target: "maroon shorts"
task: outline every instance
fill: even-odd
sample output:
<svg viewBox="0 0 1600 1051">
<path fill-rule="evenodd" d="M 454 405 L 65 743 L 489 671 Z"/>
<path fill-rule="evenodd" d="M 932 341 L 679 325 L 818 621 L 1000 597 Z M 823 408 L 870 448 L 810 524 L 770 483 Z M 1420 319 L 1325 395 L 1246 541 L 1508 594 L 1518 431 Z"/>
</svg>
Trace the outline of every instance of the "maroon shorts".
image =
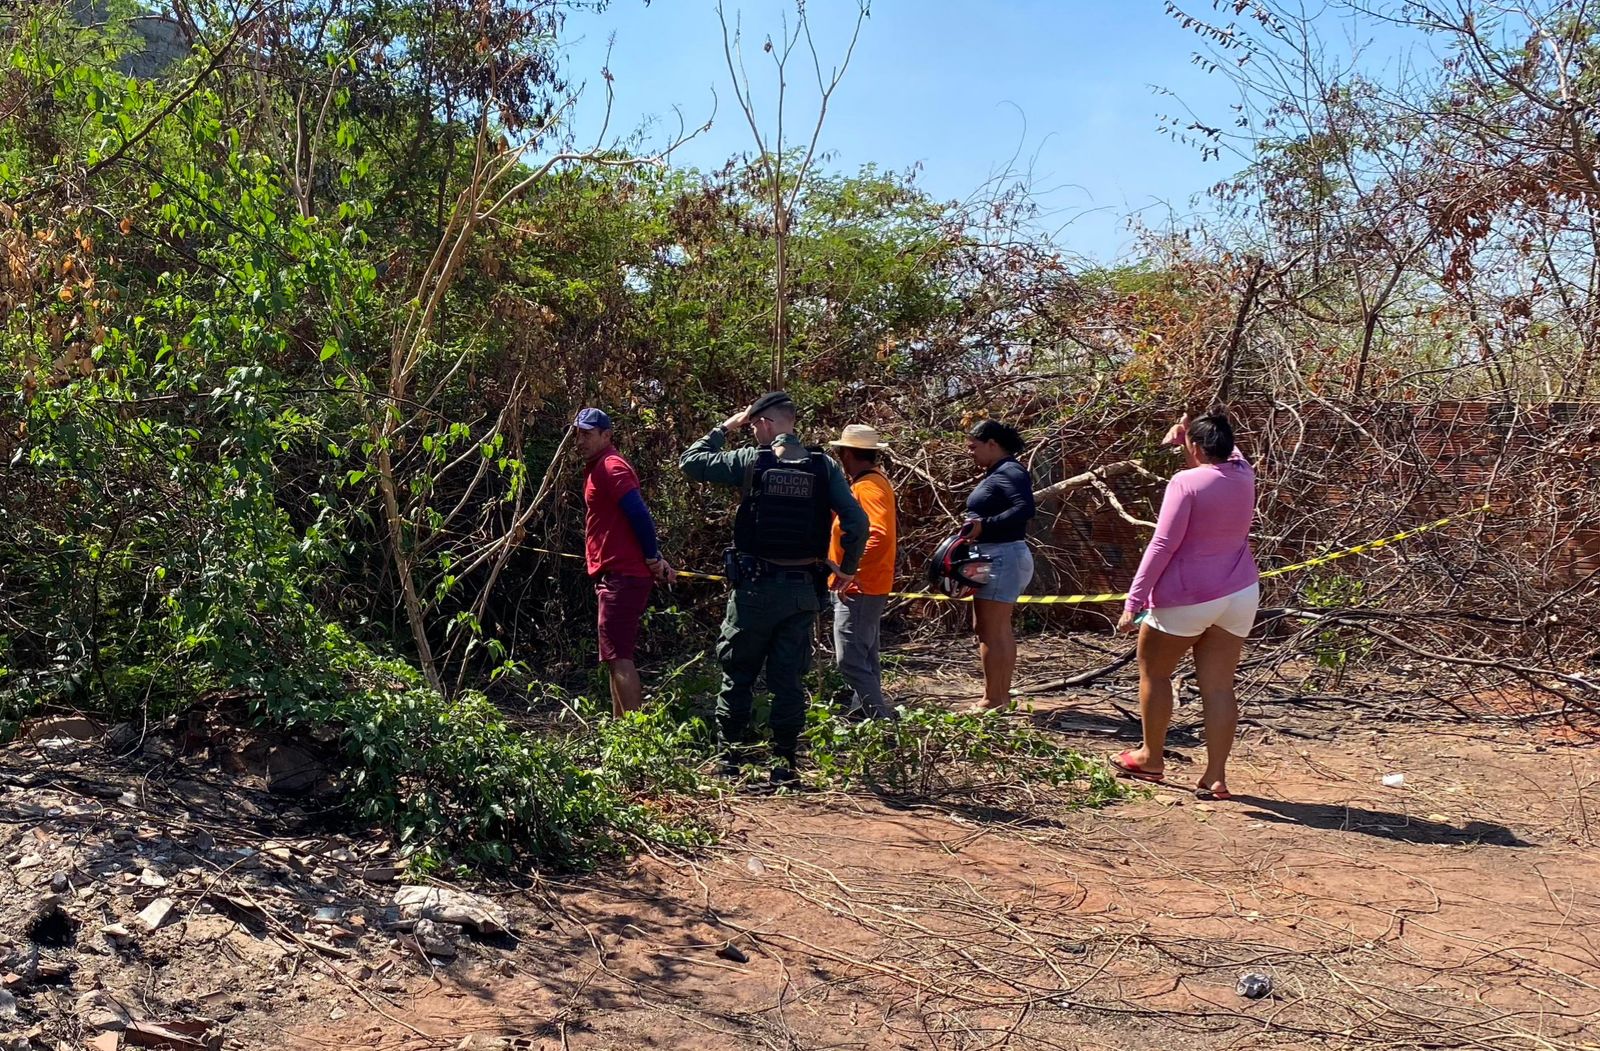
<svg viewBox="0 0 1600 1051">
<path fill-rule="evenodd" d="M 641 620 L 648 603 L 653 586 L 653 578 L 629 576 L 607 573 L 597 580 L 599 657 L 603 661 L 634 659 Z"/>
</svg>

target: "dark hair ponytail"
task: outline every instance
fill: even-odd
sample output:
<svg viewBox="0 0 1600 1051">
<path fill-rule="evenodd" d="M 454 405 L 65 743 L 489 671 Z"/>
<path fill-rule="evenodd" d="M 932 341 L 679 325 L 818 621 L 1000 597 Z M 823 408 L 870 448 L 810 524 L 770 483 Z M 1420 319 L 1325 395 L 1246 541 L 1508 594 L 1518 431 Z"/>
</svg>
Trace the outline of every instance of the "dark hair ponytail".
<svg viewBox="0 0 1600 1051">
<path fill-rule="evenodd" d="M 1235 450 L 1234 430 L 1230 420 L 1224 412 L 1212 411 L 1189 423 L 1188 438 L 1210 459 L 1216 462 L 1227 461 Z"/>
<path fill-rule="evenodd" d="M 973 426 L 969 432 L 969 436 L 976 441 L 994 441 L 1009 454 L 1015 456 L 1024 449 L 1025 443 L 1019 431 L 1010 425 L 991 419 L 984 419 Z"/>
</svg>

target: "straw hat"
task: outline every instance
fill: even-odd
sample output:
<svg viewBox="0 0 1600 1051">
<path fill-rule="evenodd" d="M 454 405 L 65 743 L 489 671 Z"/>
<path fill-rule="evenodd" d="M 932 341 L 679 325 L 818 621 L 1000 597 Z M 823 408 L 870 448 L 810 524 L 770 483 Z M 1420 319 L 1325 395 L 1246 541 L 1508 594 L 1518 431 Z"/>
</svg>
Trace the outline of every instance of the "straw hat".
<svg viewBox="0 0 1600 1051">
<path fill-rule="evenodd" d="M 840 438 L 829 442 L 830 446 L 837 448 L 847 448 L 865 450 L 887 450 L 888 446 L 882 443 L 875 428 L 860 424 L 850 424 L 843 428 Z"/>
</svg>

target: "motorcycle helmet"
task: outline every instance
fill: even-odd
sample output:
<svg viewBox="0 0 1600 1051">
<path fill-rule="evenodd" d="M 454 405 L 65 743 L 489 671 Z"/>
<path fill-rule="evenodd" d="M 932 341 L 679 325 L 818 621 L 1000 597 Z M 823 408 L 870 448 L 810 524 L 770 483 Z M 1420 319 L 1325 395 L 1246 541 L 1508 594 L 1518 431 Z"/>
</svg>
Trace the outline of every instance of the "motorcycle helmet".
<svg viewBox="0 0 1600 1051">
<path fill-rule="evenodd" d="M 940 542 L 927 566 L 927 575 L 930 586 L 948 596 L 959 597 L 984 586 L 989 581 L 992 570 L 992 560 L 986 556 L 974 553 L 965 537 L 959 534 Z"/>
</svg>

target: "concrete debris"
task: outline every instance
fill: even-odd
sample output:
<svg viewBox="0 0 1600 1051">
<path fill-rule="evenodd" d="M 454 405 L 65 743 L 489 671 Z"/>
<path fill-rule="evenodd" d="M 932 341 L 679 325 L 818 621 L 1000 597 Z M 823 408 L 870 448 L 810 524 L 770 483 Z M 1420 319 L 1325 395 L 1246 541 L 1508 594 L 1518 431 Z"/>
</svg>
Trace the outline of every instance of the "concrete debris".
<svg viewBox="0 0 1600 1051">
<path fill-rule="evenodd" d="M 166 925 L 173 917 L 176 907 L 174 902 L 169 898 L 156 898 L 139 913 L 138 919 L 148 930 L 155 931 Z"/>
<path fill-rule="evenodd" d="M 61 716 L 38 720 L 23 726 L 21 736 L 41 748 L 61 748 L 99 739 L 105 733 L 99 725 L 88 719 L 78 716 Z"/>
<path fill-rule="evenodd" d="M 459 949 L 456 941 L 463 929 L 458 925 L 425 919 L 417 920 L 413 932 L 413 936 L 419 948 L 428 956 L 451 960 L 458 955 Z"/>
<path fill-rule="evenodd" d="M 396 892 L 393 903 L 399 911 L 398 919 L 402 921 L 431 920 L 463 926 L 481 935 L 502 935 L 510 932 L 510 917 L 502 906 L 483 896 L 443 888 L 423 886 L 404 886 Z"/>
<path fill-rule="evenodd" d="M 83 1028 L 94 1031 L 122 1032 L 132 1021 L 131 1013 L 107 993 L 101 990 L 92 990 L 81 995 L 76 1002 L 77 1016 Z"/>
</svg>

